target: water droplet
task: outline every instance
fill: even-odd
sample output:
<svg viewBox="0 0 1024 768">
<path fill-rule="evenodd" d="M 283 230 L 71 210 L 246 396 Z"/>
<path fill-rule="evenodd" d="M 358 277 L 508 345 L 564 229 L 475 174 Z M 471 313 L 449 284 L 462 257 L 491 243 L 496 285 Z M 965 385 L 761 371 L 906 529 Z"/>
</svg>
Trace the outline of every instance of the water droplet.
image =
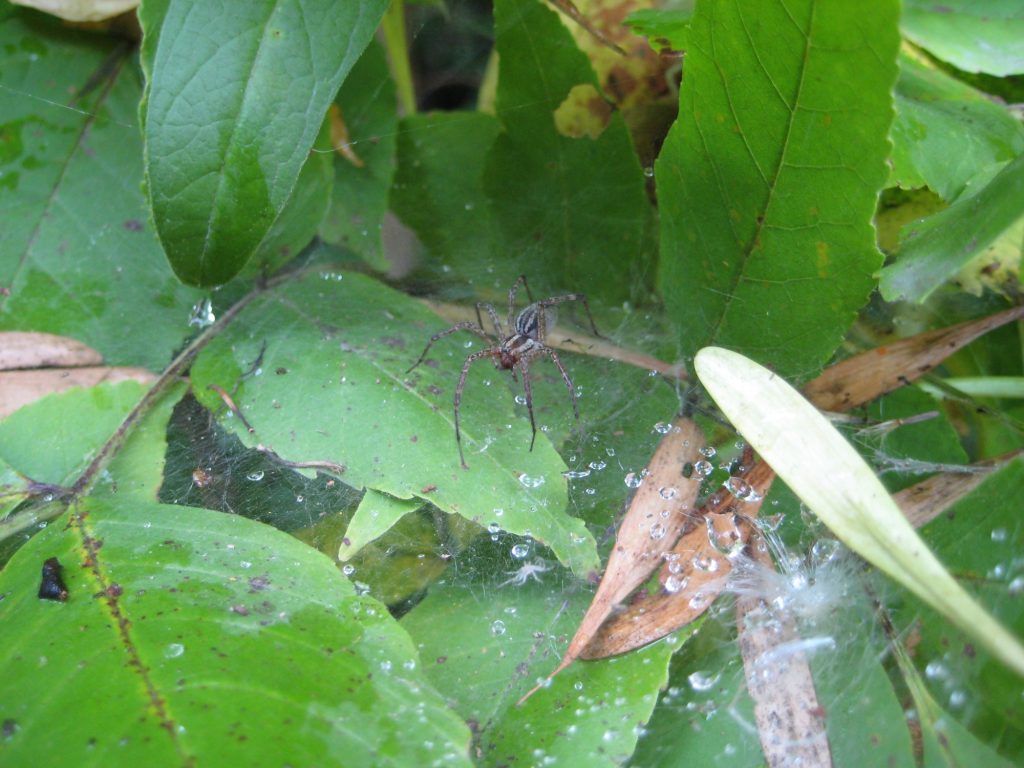
<svg viewBox="0 0 1024 768">
<path fill-rule="evenodd" d="M 351 576 L 356 570 L 355 566 L 351 564 L 347 564 L 342 567 L 343 574 L 347 576 Z"/>
<path fill-rule="evenodd" d="M 185 651 L 184 645 L 179 643 L 170 643 L 165 649 L 164 654 L 165 658 L 176 658 L 182 656 Z"/>
<path fill-rule="evenodd" d="M 966 692 L 960 689 L 956 689 L 951 692 L 948 699 L 950 708 L 957 709 L 962 708 L 966 702 L 967 697 Z"/>
<path fill-rule="evenodd" d="M 639 487 L 642 483 L 641 478 L 637 476 L 635 472 L 630 472 L 625 475 L 624 481 L 627 487 L 635 489 Z"/>
<path fill-rule="evenodd" d="M 709 459 L 713 458 L 717 453 L 716 449 L 712 446 L 704 446 L 699 449 L 699 453 L 706 458 Z"/>
<path fill-rule="evenodd" d="M 590 462 L 589 467 L 591 469 L 597 471 L 603 470 L 608 465 L 603 461 L 593 461 L 595 462 Z"/>
<path fill-rule="evenodd" d="M 709 555 L 695 555 L 692 559 L 692 567 L 696 570 L 712 573 L 716 572 L 720 569 L 720 564 L 718 559 Z"/>
<path fill-rule="evenodd" d="M 674 487 L 661 487 L 658 492 L 661 497 L 666 500 L 674 498 L 677 494 L 677 489 Z"/>
<path fill-rule="evenodd" d="M 693 468 L 695 474 L 704 477 L 710 476 L 714 470 L 713 466 L 709 461 L 701 460 L 694 463 Z"/>
<path fill-rule="evenodd" d="M 501 529 L 500 524 L 496 522 L 491 522 L 487 527 L 488 532 L 492 535 L 498 534 Z"/>
<path fill-rule="evenodd" d="M 389 672 L 392 668 L 392 662 L 389 660 L 384 660 L 380 662 L 380 669 L 385 672 Z"/>
<path fill-rule="evenodd" d="M 674 574 L 670 574 L 666 579 L 664 583 L 664 588 L 669 594 L 674 594 L 685 588 L 688 582 L 688 577 L 680 577 Z"/>
<path fill-rule="evenodd" d="M 525 406 L 527 403 L 526 397 L 523 395 L 516 395 L 514 399 L 517 404 Z"/>
<path fill-rule="evenodd" d="M 696 592 L 690 600 L 689 603 L 690 608 L 696 611 L 700 611 L 707 607 L 708 603 L 708 597 L 702 592 Z"/>
<path fill-rule="evenodd" d="M 412 659 L 407 659 L 409 660 L 404 661 L 402 665 L 404 669 L 409 670 L 409 671 L 414 670 L 416 666 L 416 662 Z"/>
<path fill-rule="evenodd" d="M 493 513 L 496 517 L 500 517 L 503 516 L 504 512 L 503 508 L 494 508 L 493 511 L 492 509 Z"/>
<path fill-rule="evenodd" d="M 1017 576 L 1008 583 L 1008 593 L 1014 596 L 1024 594 L 1024 576 Z"/>
<path fill-rule="evenodd" d="M 531 488 L 537 488 L 544 484 L 545 480 L 543 476 L 532 477 L 524 473 L 519 475 L 519 481 L 524 487 Z"/>
<path fill-rule="evenodd" d="M 511 554 L 514 559 L 524 559 L 530 554 L 530 548 L 529 544 L 522 543 L 518 543 L 511 548 Z"/>
<path fill-rule="evenodd" d="M 671 431 L 671 425 L 663 422 L 657 422 L 653 428 L 654 432 L 665 435 Z"/>
<path fill-rule="evenodd" d="M 605 452 L 608 457 L 613 457 L 617 454 L 614 448 L 607 447 L 609 448 L 605 448 Z"/>
<path fill-rule="evenodd" d="M 706 692 L 715 686 L 719 680 L 720 675 L 701 671 L 695 671 L 688 676 L 688 682 L 693 690 L 699 692 Z"/>
<path fill-rule="evenodd" d="M 215 322 L 216 318 L 212 308 L 212 303 L 210 299 L 206 298 L 196 303 L 192 308 L 188 324 L 202 329 L 211 325 Z"/>
<path fill-rule="evenodd" d="M 741 478 L 732 476 L 723 483 L 724 487 L 732 493 L 739 501 L 750 503 L 760 501 L 763 497 L 756 491 L 752 485 Z"/>
<path fill-rule="evenodd" d="M 653 166 L 646 166 L 643 170 L 644 176 L 648 178 L 653 178 L 655 174 L 655 170 Z"/>
<path fill-rule="evenodd" d="M 663 539 L 667 532 L 667 527 L 660 523 L 655 523 L 650 528 L 650 533 L 649 533 L 651 540 L 656 541 Z"/>
<path fill-rule="evenodd" d="M 491 629 L 492 635 L 497 636 L 504 635 L 507 629 L 506 624 L 502 620 L 498 619 L 491 623 Z"/>
<path fill-rule="evenodd" d="M 248 480 L 255 482 L 261 481 L 264 477 L 265 474 L 263 470 L 258 470 L 247 474 L 246 476 Z"/>
<path fill-rule="evenodd" d="M 996 528 L 991 531 L 991 540 L 998 543 L 1005 542 L 1007 538 L 1007 530 L 1004 528 Z"/>
<path fill-rule="evenodd" d="M 926 666 L 925 671 L 925 675 L 928 679 L 937 680 L 948 678 L 949 674 L 948 670 L 944 664 L 940 661 L 931 661 Z"/>
<path fill-rule="evenodd" d="M 569 479 L 579 479 L 588 477 L 592 472 L 588 469 L 584 470 L 570 470 L 563 473 L 563 476 Z"/>
</svg>

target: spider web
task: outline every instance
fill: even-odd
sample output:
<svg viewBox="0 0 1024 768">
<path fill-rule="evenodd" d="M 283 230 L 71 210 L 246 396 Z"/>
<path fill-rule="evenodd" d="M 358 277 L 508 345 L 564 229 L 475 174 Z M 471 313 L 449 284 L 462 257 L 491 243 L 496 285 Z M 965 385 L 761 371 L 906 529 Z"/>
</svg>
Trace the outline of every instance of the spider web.
<svg viewBox="0 0 1024 768">
<path fill-rule="evenodd" d="M 581 418 L 577 426 L 562 378 L 552 363 L 540 358 L 530 367 L 538 440 L 550 440 L 561 452 L 568 467 L 568 513 L 587 522 L 606 556 L 632 489 L 642 480 L 645 465 L 669 421 L 694 394 L 693 387 L 640 368 L 588 354 L 586 349 L 559 353 L 576 390 Z M 160 500 L 244 515 L 289 532 L 333 557 L 364 493 L 325 473 L 288 467 L 265 454 L 246 448 L 218 422 L 225 413 L 211 414 L 188 395 L 176 405 L 167 430 L 168 452 Z M 548 550 L 532 539 L 479 527 L 425 504 L 410 512 L 343 569 L 359 588 L 383 601 L 396 617 L 408 615 L 435 586 L 458 584 L 481 605 L 522 592 L 525 601 L 539 589 L 558 600 L 568 600 L 589 587 L 569 578 Z M 675 658 L 668 687 L 652 725 L 654 733 L 686 723 L 698 725 L 719 716 L 738 724 L 715 759 L 725 764 L 743 752 L 760 755 L 744 700 L 730 604 L 728 600 L 708 618 L 700 642 Z M 421 109 L 471 109 L 491 51 L 486 3 L 449 3 L 446 15 L 433 6 L 409 4 L 409 30 L 415 68 L 426 73 L 421 84 Z M 398 219 L 388 219 L 392 279 L 411 293 L 468 307 L 478 300 L 493 303 L 503 321 L 513 272 L 486 251 L 476 261 L 460 260 L 456 268 L 430 256 Z M 794 559 L 793 574 L 819 586 L 814 618 L 834 642 L 819 653 L 829 674 L 848 651 L 868 657 L 862 637 L 844 638 L 827 617 L 850 596 L 844 586 L 856 577 L 847 560 L 801 561 L 822 537 L 822 532 L 805 524 L 798 501 L 784 493 L 773 499 L 772 514 L 783 522 L 778 547 Z M 646 352 L 672 363 L 680 357 L 679 348 L 653 300 L 639 306 L 592 303 L 598 330 L 621 347 Z M 465 407 L 485 407 L 488 399 L 514 400 L 517 419 L 528 419 L 520 382 L 480 361 L 467 378 Z M 438 342 L 432 352 L 455 380 L 464 358 L 485 346 L 474 334 L 459 334 Z M 229 290 L 209 296 L 196 292 L 181 318 L 182 336 L 208 323 L 216 309 L 230 304 Z M 734 436 L 706 417 L 706 430 L 720 449 L 708 487 L 721 482 L 738 451 Z M 587 316 L 576 308 L 562 306 L 558 314 L 562 328 L 587 333 Z M 650 276 L 637 273 L 627 293 L 650 298 Z M 927 437 L 900 448 L 900 456 L 915 454 Z M 660 758 L 655 741 L 649 738 L 643 754 Z M 550 282 L 544 275 L 528 275 L 538 288 Z M 809 602 L 794 586 L 787 597 Z M 446 51 L 442 62 L 428 61 L 440 48 Z M 935 461 L 955 461 L 948 455 L 928 454 Z M 127 341 L 123 352 L 112 357 L 132 357 Z M 763 589 L 749 583 L 733 590 Z M 451 34 L 456 38 L 448 45 L 437 44 Z M 27 92 L 23 98 L 48 101 Z M 137 129 L 123 122 L 126 134 Z M 448 325 L 439 318 L 437 331 Z"/>
</svg>

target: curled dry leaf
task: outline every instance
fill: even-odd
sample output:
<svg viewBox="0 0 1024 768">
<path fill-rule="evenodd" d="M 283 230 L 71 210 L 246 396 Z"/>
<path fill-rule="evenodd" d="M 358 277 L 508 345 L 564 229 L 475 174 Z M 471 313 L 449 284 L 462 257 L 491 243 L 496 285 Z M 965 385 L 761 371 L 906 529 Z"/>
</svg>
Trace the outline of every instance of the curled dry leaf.
<svg viewBox="0 0 1024 768">
<path fill-rule="evenodd" d="M 0 333 L 0 370 L 85 366 L 102 364 L 102 356 L 92 348 L 74 339 L 46 333 L 13 331 Z"/>
<path fill-rule="evenodd" d="M 800 649 L 800 638 L 792 618 L 787 612 L 776 610 L 763 598 L 741 594 L 736 603 L 738 636 L 748 690 L 754 702 L 754 713 L 763 752 L 768 766 L 802 766 L 827 768 L 833 764 L 822 709 L 817 698 L 812 673 L 805 654 Z M 749 550 L 753 566 L 774 570 L 774 565 L 761 536 L 755 532 L 751 538 Z"/>
<path fill-rule="evenodd" d="M 852 357 L 828 368 L 819 376 L 804 387 L 803 394 L 821 410 L 844 412 L 908 384 L 931 370 L 951 355 L 985 333 L 1007 323 L 1024 317 L 1024 306 L 1019 306 L 984 318 L 912 336 Z"/>
<path fill-rule="evenodd" d="M 697 511 L 696 522 L 664 556 L 664 561 L 658 577 L 660 589 L 653 594 L 640 596 L 632 603 L 603 623 L 579 656 L 586 659 L 596 659 L 619 654 L 647 645 L 694 621 L 704 613 L 724 587 L 732 566 L 730 558 L 741 554 L 752 529 L 752 519 L 758 515 L 761 503 L 775 475 L 769 466 L 759 460 L 746 472 L 732 479 L 732 490 L 724 487 L 708 498 Z"/>
</svg>

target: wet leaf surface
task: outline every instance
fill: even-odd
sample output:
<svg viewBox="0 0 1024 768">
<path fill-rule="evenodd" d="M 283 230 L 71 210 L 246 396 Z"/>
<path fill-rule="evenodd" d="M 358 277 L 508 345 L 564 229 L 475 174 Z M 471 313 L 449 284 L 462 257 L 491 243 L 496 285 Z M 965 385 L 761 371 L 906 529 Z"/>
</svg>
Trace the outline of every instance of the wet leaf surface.
<svg viewBox="0 0 1024 768">
<path fill-rule="evenodd" d="M 662 216 L 659 282 L 686 356 L 711 343 L 738 350 L 774 367 L 782 375 L 809 376 L 831 356 L 873 288 L 872 274 L 883 264 L 870 223 L 886 175 L 887 137 L 892 116 L 891 89 L 896 77 L 898 3 L 888 0 L 876 4 L 869 16 L 841 3 L 824 7 L 807 0 L 794 4 L 763 0 L 745 5 L 698 4 L 692 17 L 678 119 L 667 136 L 655 169 Z"/>
<path fill-rule="evenodd" d="M 262 444 L 290 462 L 326 461 L 346 467 L 341 479 L 352 486 L 372 488 L 400 499 L 420 498 L 485 527 L 495 524 L 501 529 L 537 539 L 582 577 L 597 566 L 595 542 L 581 521 L 566 513 L 565 465 L 541 432 L 531 453 L 529 420 L 513 416 L 512 400 L 495 371 L 486 372 L 482 361 L 467 384 L 461 407 L 464 446 L 469 470 L 460 467 L 453 426 L 452 393 L 467 350 L 465 338 L 436 344 L 426 362 L 407 374 L 431 335 L 445 324 L 414 301 L 357 273 L 313 272 L 287 282 L 252 302 L 226 331 L 201 353 L 192 369 L 194 392 L 205 405 L 223 413 L 223 403 L 210 384 L 229 392 L 253 431 L 225 413 L 225 422 L 248 446 Z M 488 389 L 484 377 L 497 380 Z"/>
<path fill-rule="evenodd" d="M 157 766 L 210 762 L 221 764 L 323 763 L 343 754 L 358 764 L 470 764 L 465 755 L 469 732 L 425 681 L 409 638 L 376 600 L 358 596 L 329 560 L 283 533 L 236 516 L 178 506 L 88 499 L 23 547 L 0 575 L 0 620 L 8 629 L 0 684 L 0 719 L 11 725 L 4 743 L 5 759 L 18 763 L 101 765 L 129 761 Z M 52 556 L 62 563 L 69 596 L 64 604 L 37 598 L 41 563 Z M 46 696 L 24 697 L 29 688 Z"/>
</svg>

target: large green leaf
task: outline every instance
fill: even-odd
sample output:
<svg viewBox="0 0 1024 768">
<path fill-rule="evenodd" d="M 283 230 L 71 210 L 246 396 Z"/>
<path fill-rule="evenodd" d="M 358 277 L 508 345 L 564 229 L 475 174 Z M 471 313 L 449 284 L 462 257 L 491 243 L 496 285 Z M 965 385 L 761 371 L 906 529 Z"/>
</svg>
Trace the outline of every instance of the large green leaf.
<svg viewBox="0 0 1024 768">
<path fill-rule="evenodd" d="M 0 713 L 6 735 L 0 748 L 6 765 L 76 765 L 413 765 L 469 765 L 465 753 L 469 732 L 424 680 L 410 639 L 375 599 L 359 596 L 330 560 L 287 535 L 238 516 L 153 503 L 88 500 L 73 509 L 63 525 L 51 525 L 20 550 L 0 575 L 0 624 L 4 629 L 4 657 L 0 664 Z M 59 559 L 70 596 L 64 603 L 38 599 L 41 565 L 49 558 Z"/>
<path fill-rule="evenodd" d="M 333 205 L 321 229 L 321 236 L 329 242 L 341 244 L 356 252 L 375 269 L 387 271 L 388 263 L 384 256 L 382 236 L 385 214 L 388 208 L 388 195 L 395 169 L 396 140 L 398 120 L 395 87 L 388 70 L 388 64 L 382 48 L 374 43 L 367 48 L 338 93 L 335 103 L 338 109 L 337 120 L 343 121 L 350 144 L 349 153 L 332 153 L 335 172 Z"/>
<path fill-rule="evenodd" d="M 741 350 L 787 374 L 805 376 L 817 369 L 832 353 L 873 287 L 872 273 L 881 265 L 871 221 L 886 173 L 887 135 L 892 115 L 891 90 L 896 77 L 898 2 L 887 0 L 873 4 L 870 14 L 851 4 L 754 0 L 744 3 L 699 2 L 692 20 L 678 120 L 669 133 L 656 166 L 662 239 L 660 278 L 662 292 L 687 355 L 710 342 Z"/>
<path fill-rule="evenodd" d="M 955 200 L 969 180 L 989 165 L 1010 160 L 1024 151 L 1024 127 L 1003 107 L 984 94 L 939 70 L 905 56 L 900 58 L 900 74 L 895 92 L 897 114 L 892 130 L 893 149 L 891 181 L 907 188 L 927 185 L 947 201 Z"/>
<path fill-rule="evenodd" d="M 236 274 L 249 259 L 288 200 L 332 98 L 369 41 L 387 5 L 386 0 L 362 0 L 340 4 L 322 0 L 299 0 L 287 3 L 259 0 L 241 5 L 212 2 L 196 4 L 188 0 L 173 0 L 141 15 L 144 32 L 157 38 L 143 50 L 147 81 L 144 109 L 145 161 L 148 189 L 157 231 L 171 265 L 182 280 L 199 285 L 221 284 Z"/>
<path fill-rule="evenodd" d="M 480 349 L 480 341 L 468 333 L 439 343 L 421 366 L 407 374 L 432 333 L 446 325 L 418 303 L 360 274 L 308 273 L 251 302 L 228 329 L 202 352 L 192 368 L 193 391 L 212 408 L 223 408 L 222 400 L 208 388 L 212 383 L 234 393 L 234 401 L 253 428 L 251 432 L 233 418 L 226 421 L 247 445 L 264 444 L 288 460 L 328 462 L 345 466 L 343 481 L 355 487 L 369 487 L 403 499 L 417 497 L 485 526 L 495 525 L 510 532 L 531 536 L 552 548 L 558 558 L 582 576 L 598 565 L 594 540 L 581 521 L 566 514 L 565 466 L 541 431 L 531 453 L 529 420 L 513 416 L 512 399 L 502 383 L 486 386 L 488 362 L 482 360 L 469 378 L 461 407 L 463 444 L 469 469 L 461 469 L 453 431 L 452 395 L 468 346 Z M 259 375 L 242 377 L 259 360 Z"/>
<path fill-rule="evenodd" d="M 881 270 L 879 290 L 886 301 L 905 300 L 921 302 L 952 277 L 1024 215 L 1024 153 L 1004 167 L 992 179 L 987 172 L 951 206 L 925 219 L 907 226 L 897 261 Z"/>
<path fill-rule="evenodd" d="M 481 257 L 493 247 L 493 225 L 490 208 L 486 205 L 483 189 L 484 160 L 499 131 L 499 122 L 489 114 L 475 113 L 438 113 L 409 116 L 401 122 L 397 145 L 398 165 L 391 193 L 391 202 L 397 215 L 414 230 L 433 258 L 443 268 L 454 268 L 469 276 L 478 268 Z"/>
<path fill-rule="evenodd" d="M 136 112 L 142 86 L 130 59 L 100 38 L 72 32 L 35 14 L 5 6 L 0 12 L 0 49 L 4 50 L 0 77 L 0 257 L 0 328 L 45 331 L 81 339 L 101 352 L 108 363 L 163 368 L 189 331 L 189 308 L 200 294 L 181 285 L 167 267 L 151 229 L 141 189 L 142 167 Z M 125 333 L 145 317 L 146 333 Z"/>
<path fill-rule="evenodd" d="M 1024 73 L 1024 9 L 1018 0 L 944 0 L 940 4 L 930 0 L 904 0 L 901 25 L 908 38 L 961 69 L 970 72 L 983 72 L 999 76 Z"/>
<path fill-rule="evenodd" d="M 528 755 L 530 765 L 545 765 L 545 761 L 590 766 L 615 766 L 634 751 L 639 728 L 649 718 L 659 690 L 665 683 L 673 645 L 667 641 L 615 659 L 577 663 L 556 676 L 549 686 L 540 689 L 520 707 L 515 702 L 554 668 L 591 595 L 588 591 L 571 593 L 530 582 L 522 585 L 507 582 L 486 600 L 481 600 L 473 584 L 456 584 L 432 588 L 430 595 L 402 620 L 420 649 L 425 674 L 463 718 L 478 725 L 475 733 L 482 766 L 514 765 L 517 756 Z M 538 575 L 538 579 L 555 580 L 557 575 Z"/>
<path fill-rule="evenodd" d="M 577 48 L 555 12 L 535 0 L 499 0 L 495 4 L 495 30 L 500 69 L 497 97 L 498 116 L 504 128 L 488 155 L 484 183 L 498 229 L 499 272 L 507 278 L 526 271 L 538 289 L 546 291 L 556 288 L 584 291 L 613 302 L 629 299 L 649 263 L 651 210 L 645 194 L 643 174 L 623 120 L 604 101 L 597 91 L 597 80 L 584 53 Z M 571 138 L 556 128 L 562 108 L 593 133 Z"/>
<path fill-rule="evenodd" d="M 61 486 L 71 486 L 103 445 L 117 430 L 125 418 L 146 392 L 146 388 L 133 380 L 114 384 L 102 384 L 86 389 L 77 388 L 51 395 L 23 407 L 0 422 L 0 459 L 35 482 Z M 165 434 L 172 407 L 184 388 L 179 386 L 176 391 L 169 392 L 134 428 L 127 442 L 104 473 L 99 487 L 107 492 L 133 497 L 142 496 L 154 500 L 162 482 L 166 441 Z"/>
</svg>

